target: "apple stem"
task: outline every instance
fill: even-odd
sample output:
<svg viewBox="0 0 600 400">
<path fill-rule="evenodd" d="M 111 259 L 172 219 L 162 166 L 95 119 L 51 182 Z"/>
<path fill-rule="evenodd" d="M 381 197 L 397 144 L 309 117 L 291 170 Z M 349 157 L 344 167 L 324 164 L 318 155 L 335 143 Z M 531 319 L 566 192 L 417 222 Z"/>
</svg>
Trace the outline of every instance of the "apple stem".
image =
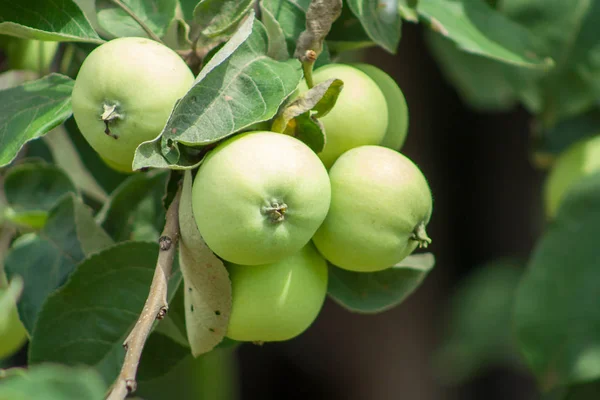
<svg viewBox="0 0 600 400">
<path fill-rule="evenodd" d="M 270 206 L 266 206 L 262 208 L 263 214 L 268 215 L 273 222 L 282 222 L 285 218 L 285 214 L 288 208 L 288 206 L 284 203 L 272 202 Z"/>
<path fill-rule="evenodd" d="M 122 115 L 117 112 L 117 104 L 109 104 L 104 103 L 103 106 L 103 112 L 100 118 L 105 124 L 105 129 L 104 133 L 113 138 L 118 140 L 118 136 L 112 133 L 109 127 L 109 123 L 116 119 L 122 118 Z"/>
<path fill-rule="evenodd" d="M 410 239 L 415 240 L 418 242 L 418 247 L 421 248 L 427 248 L 428 246 L 432 241 L 427 235 L 424 222 L 420 222 L 415 228 Z"/>
</svg>

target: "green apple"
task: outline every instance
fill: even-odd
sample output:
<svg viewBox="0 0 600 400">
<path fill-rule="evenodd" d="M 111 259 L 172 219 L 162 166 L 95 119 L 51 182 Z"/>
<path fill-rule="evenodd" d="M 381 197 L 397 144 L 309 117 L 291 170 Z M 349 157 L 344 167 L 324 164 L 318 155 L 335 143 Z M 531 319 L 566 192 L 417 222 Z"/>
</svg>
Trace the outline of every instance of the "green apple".
<svg viewBox="0 0 600 400">
<path fill-rule="evenodd" d="M 253 266 L 226 264 L 229 272 L 232 286 L 232 307 L 227 335 L 229 338 L 240 341 L 266 342 L 273 341 L 285 341 L 299 335 L 307 329 L 317 317 L 326 298 L 328 273 L 326 261 L 318 253 L 310 242 L 299 251 L 275 263 Z"/>
<path fill-rule="evenodd" d="M 323 256 L 333 264 L 344 269 L 361 272 L 378 271 L 393 266 L 410 254 L 419 246 L 426 247 L 430 240 L 424 231 L 432 212 L 432 197 L 427 181 L 417 166 L 409 159 L 396 151 L 380 146 L 362 146 L 348 151 L 339 158 L 329 171 L 332 190 L 332 197 L 330 210 L 324 222 L 313 237 L 314 243 Z"/>
<path fill-rule="evenodd" d="M 388 108 L 388 126 L 384 138 L 378 145 L 390 148 L 394 150 L 400 150 L 405 142 L 407 136 L 409 120 L 408 107 L 404 95 L 394 79 L 382 70 L 372 65 L 362 63 L 352 64 L 352 65 L 365 73 L 377 83 L 385 97 Z"/>
<path fill-rule="evenodd" d="M 72 95 L 73 114 L 79 130 L 94 149 L 108 164 L 121 171 L 132 171 L 132 163 L 137 146 L 144 141 L 153 139 L 159 135 L 164 127 L 176 101 L 185 95 L 192 85 L 194 80 L 193 74 L 178 54 L 164 45 L 149 39 L 134 37 L 126 37 L 109 41 L 94 49 L 84 61 L 76 79 Z"/>
<path fill-rule="evenodd" d="M 315 84 L 334 78 L 340 79 L 345 83 L 334 107 L 330 112 L 320 119 L 325 128 L 326 144 L 319 156 L 326 167 L 330 168 L 338 157 L 346 151 L 358 146 L 379 144 L 385 135 L 388 124 L 388 108 L 385 96 L 375 82 L 366 74 L 358 69 L 348 65 L 338 64 L 329 64 L 314 71 L 313 80 Z M 309 89 L 304 82 L 299 85 L 299 94 Z"/>
<path fill-rule="evenodd" d="M 58 46 L 58 42 L 43 41 L 18 38 L 14 37 L 7 41 L 6 51 L 10 69 L 25 70 L 34 71 L 43 74 L 48 73 L 52 61 L 56 52 Z"/>
<path fill-rule="evenodd" d="M 238 135 L 223 142 L 208 154 L 201 165 L 194 180 L 192 196 L 193 212 L 199 230 L 207 244 L 218 256 L 230 262 L 246 265 L 257 265 L 275 262 L 293 254 L 307 244 L 324 219 L 329 208 L 331 193 L 330 184 L 326 169 L 312 150 L 298 139 L 283 134 L 270 132 L 249 132 Z"/>
<path fill-rule="evenodd" d="M 584 176 L 600 170 L 600 136 L 594 136 L 594 137 L 583 139 L 572 145 L 558 157 L 546 179 L 544 190 L 545 208 L 547 217 L 551 219 L 555 217 L 561 203 L 565 195 L 573 184 L 579 179 Z"/>
</svg>

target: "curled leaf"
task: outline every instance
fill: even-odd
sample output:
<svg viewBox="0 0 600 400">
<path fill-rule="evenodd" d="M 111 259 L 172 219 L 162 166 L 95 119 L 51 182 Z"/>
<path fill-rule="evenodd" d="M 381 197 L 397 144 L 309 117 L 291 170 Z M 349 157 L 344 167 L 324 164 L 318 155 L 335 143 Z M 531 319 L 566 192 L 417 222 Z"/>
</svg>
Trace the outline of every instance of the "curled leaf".
<svg viewBox="0 0 600 400">
<path fill-rule="evenodd" d="M 222 341 L 226 333 L 231 309 L 231 285 L 228 273 L 221 260 L 216 257 L 206 244 L 200 234 L 193 216 L 192 203 L 192 176 L 190 171 L 186 171 L 184 180 L 179 212 L 180 232 L 181 236 L 180 247 L 180 267 L 184 282 L 184 298 L 186 327 L 188 338 L 192 353 L 196 357 L 211 350 Z"/>
<path fill-rule="evenodd" d="M 342 0 L 313 0 L 310 5 L 306 13 L 306 30 L 302 32 L 298 39 L 296 50 L 294 56 L 302 61 L 311 61 L 306 59 L 308 52 L 315 52 L 308 58 L 314 58 L 311 62 L 314 62 L 323 49 L 323 43 L 335 20 L 341 15 L 342 9 Z"/>
</svg>

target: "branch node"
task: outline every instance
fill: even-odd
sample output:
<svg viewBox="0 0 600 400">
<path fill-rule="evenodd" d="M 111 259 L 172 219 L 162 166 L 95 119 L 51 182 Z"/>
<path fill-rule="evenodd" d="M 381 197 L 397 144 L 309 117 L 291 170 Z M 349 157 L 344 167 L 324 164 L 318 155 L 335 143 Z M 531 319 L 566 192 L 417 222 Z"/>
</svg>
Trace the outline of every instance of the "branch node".
<svg viewBox="0 0 600 400">
<path fill-rule="evenodd" d="M 165 317 L 168 311 L 168 307 L 167 306 L 163 306 L 159 311 L 156 317 L 156 319 L 161 320 Z"/>
<path fill-rule="evenodd" d="M 167 251 L 171 248 L 172 242 L 172 241 L 171 237 L 167 236 L 160 236 L 158 243 L 159 241 L 160 250 L 163 251 Z"/>
<path fill-rule="evenodd" d="M 126 386 L 128 394 L 130 394 L 136 391 L 137 387 L 137 383 L 135 380 L 131 379 L 127 379 L 126 382 Z"/>
</svg>

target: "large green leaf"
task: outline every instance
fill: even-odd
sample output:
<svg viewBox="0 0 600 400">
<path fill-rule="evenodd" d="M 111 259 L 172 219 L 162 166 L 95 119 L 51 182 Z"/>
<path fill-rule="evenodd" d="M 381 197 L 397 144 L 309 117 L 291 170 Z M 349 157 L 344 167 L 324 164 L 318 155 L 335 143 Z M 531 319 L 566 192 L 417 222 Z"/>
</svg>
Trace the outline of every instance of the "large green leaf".
<svg viewBox="0 0 600 400">
<path fill-rule="evenodd" d="M 111 240 L 105 232 L 96 224 L 89 208 L 82 203 L 80 199 L 72 194 L 67 194 L 50 212 L 46 224 L 40 233 L 26 236 L 15 242 L 7 255 L 5 262 L 6 271 L 9 277 L 20 275 L 24 280 L 24 290 L 18 305 L 20 317 L 29 333 L 32 332 L 42 304 L 51 293 L 64 284 L 79 262 L 89 255 L 111 244 Z"/>
<path fill-rule="evenodd" d="M 513 83 L 506 75 L 506 65 L 486 57 L 461 51 L 452 41 L 432 32 L 427 32 L 426 39 L 430 49 L 445 76 L 455 87 L 461 98 L 470 106 L 479 110 L 505 111 L 516 106 L 519 99 L 517 92 L 518 89 L 513 87 Z"/>
<path fill-rule="evenodd" d="M 64 286 L 50 296 L 44 304 L 35 327 L 29 353 L 29 362 L 33 364 L 44 362 L 55 362 L 68 365 L 82 364 L 95 367 L 107 382 L 112 382 L 119 372 L 124 355 L 123 342 L 130 329 L 137 320 L 146 299 L 153 276 L 159 249 L 156 243 L 125 242 L 106 249 L 83 261 Z M 169 370 L 175 364 L 172 358 L 175 354 L 170 346 L 181 347 L 165 337 L 158 337 L 151 341 L 166 347 L 160 360 L 170 360 L 164 363 L 155 363 L 151 355 L 145 360 L 153 363 L 145 368 L 148 379 L 154 377 Z M 178 272 L 169 282 L 170 296 L 174 293 L 181 280 L 181 276 Z M 155 348 L 149 353 L 156 356 Z"/>
<path fill-rule="evenodd" d="M 556 216 L 537 245 L 517 292 L 514 319 L 519 346 L 530 368 L 537 376 L 542 389 L 547 390 L 558 386 L 591 381 L 600 377 L 600 314 L 597 309 L 600 296 L 600 271 L 598 264 L 600 257 L 598 242 L 600 235 L 600 174 L 594 174 L 582 179 L 570 189 Z"/>
<path fill-rule="evenodd" d="M 127 178 L 118 188 L 114 190 L 110 197 L 96 217 L 97 220 L 111 237 L 116 241 L 130 240 L 137 224 L 145 222 L 155 225 L 159 233 L 164 225 L 165 212 L 162 201 L 167 189 L 167 182 L 169 178 L 169 171 L 157 170 L 146 173 L 136 173 Z M 137 209 L 148 205 L 154 211 L 154 217 L 145 221 L 140 221 L 140 218 L 135 218 Z M 154 239 L 158 238 L 157 234 Z"/>
<path fill-rule="evenodd" d="M 4 190 L 8 204 L 11 208 L 9 216 L 14 222 L 38 229 L 42 228 L 46 221 L 48 213 L 58 200 L 67 192 L 76 193 L 76 188 L 64 172 L 59 168 L 53 165 L 41 163 L 25 163 L 11 168 L 4 177 Z"/>
<path fill-rule="evenodd" d="M 0 34 L 4 34 L 26 38 L 59 41 L 76 41 L 100 43 L 102 42 L 79 7 L 71 0 L 0 0 Z"/>
<path fill-rule="evenodd" d="M 0 103 L 2 107 L 0 111 L 0 167 L 6 165 L 12 161 L 25 143 L 43 135 L 66 120 L 71 114 L 71 93 L 74 82 L 68 77 L 57 74 L 52 74 L 38 80 L 0 91 Z"/>
<path fill-rule="evenodd" d="M 137 149 L 134 161 L 134 169 L 145 167 L 165 167 L 190 168 L 198 163 L 197 155 L 189 155 L 183 145 L 194 146 L 205 146 L 216 142 L 255 123 L 273 118 L 282 103 L 296 88 L 302 76 L 302 71 L 299 61 L 294 59 L 283 62 L 277 61 L 267 56 L 268 40 L 264 27 L 252 12 L 233 37 L 215 54 L 200 72 L 192 89 L 176 104 L 173 112 L 159 138 L 142 144 Z"/>
<path fill-rule="evenodd" d="M 106 386 L 98 374 L 92 368 L 78 367 L 68 367 L 52 364 L 40 366 L 34 366 L 25 370 L 15 369 L 7 370 L 5 377 L 0 376 L 0 400 L 35 400 L 39 399 L 50 400 L 102 400 L 106 390 Z"/>
<path fill-rule="evenodd" d="M 268 10 L 273 17 L 278 21 L 285 36 L 289 41 L 292 47 L 291 52 L 294 50 L 296 40 L 305 29 L 306 19 L 305 15 L 312 0 L 262 0 L 261 3 L 262 8 Z"/>
<path fill-rule="evenodd" d="M 548 58 L 549 54 L 543 53 L 537 54 L 537 38 L 524 27 L 512 21 L 492 8 L 481 0 L 419 0 L 417 9 L 420 17 L 436 31 L 456 43 L 459 48 L 470 53 L 479 55 L 517 66 L 533 68 L 546 68 L 552 65 L 552 60 Z"/>
<path fill-rule="evenodd" d="M 188 341 L 193 355 L 197 356 L 209 352 L 222 341 L 227 331 L 232 304 L 231 295 L 231 284 L 227 270 L 220 259 L 211 251 L 204 241 L 197 227 L 192 208 L 192 176 L 190 171 L 186 171 L 184 180 L 179 212 L 180 233 L 181 237 L 180 246 L 180 261 L 184 284 L 184 296 L 185 318 Z"/>
<path fill-rule="evenodd" d="M 177 0 L 120 0 L 127 7 L 154 33 L 159 37 L 163 37 L 167 31 L 168 27 L 175 17 L 175 12 L 177 4 Z M 119 6 L 110 0 L 97 0 L 96 3 L 98 22 L 105 31 L 116 37 L 124 37 L 129 36 L 146 37 L 148 36 L 144 30 L 132 17 Z"/>
<path fill-rule="evenodd" d="M 501 365 L 521 365 L 511 326 L 512 314 L 516 289 L 522 275 L 524 263 L 514 259 L 500 259 L 477 268 L 460 284 L 453 294 L 450 304 L 443 343 L 436 356 L 439 373 L 446 382 L 454 384 L 462 383 L 472 378 L 485 367 Z"/>
<path fill-rule="evenodd" d="M 552 57 L 556 62 L 556 67 L 546 75 L 533 77 L 537 86 L 543 123 L 547 126 L 553 125 L 558 120 L 573 116 L 587 110 L 595 105 L 600 94 L 600 38 L 596 31 L 600 18 L 600 2 L 588 0 L 574 0 L 566 2 L 558 0 L 506 0 L 501 2 L 500 10 L 513 20 L 527 27 L 537 40 L 537 52 Z"/>
<path fill-rule="evenodd" d="M 406 299 L 421 283 L 434 266 L 435 260 L 431 253 L 411 255 L 393 267 L 377 272 L 366 273 L 349 271 L 329 265 L 329 275 L 328 294 L 339 304 L 351 311 L 362 313 L 379 313 L 395 307 Z"/>
<path fill-rule="evenodd" d="M 389 52 L 395 54 L 400 40 L 401 32 L 401 18 L 398 11 L 398 4 L 397 0 L 347 0 L 347 4 L 356 17 L 358 18 L 368 36 L 377 44 Z"/>
</svg>

